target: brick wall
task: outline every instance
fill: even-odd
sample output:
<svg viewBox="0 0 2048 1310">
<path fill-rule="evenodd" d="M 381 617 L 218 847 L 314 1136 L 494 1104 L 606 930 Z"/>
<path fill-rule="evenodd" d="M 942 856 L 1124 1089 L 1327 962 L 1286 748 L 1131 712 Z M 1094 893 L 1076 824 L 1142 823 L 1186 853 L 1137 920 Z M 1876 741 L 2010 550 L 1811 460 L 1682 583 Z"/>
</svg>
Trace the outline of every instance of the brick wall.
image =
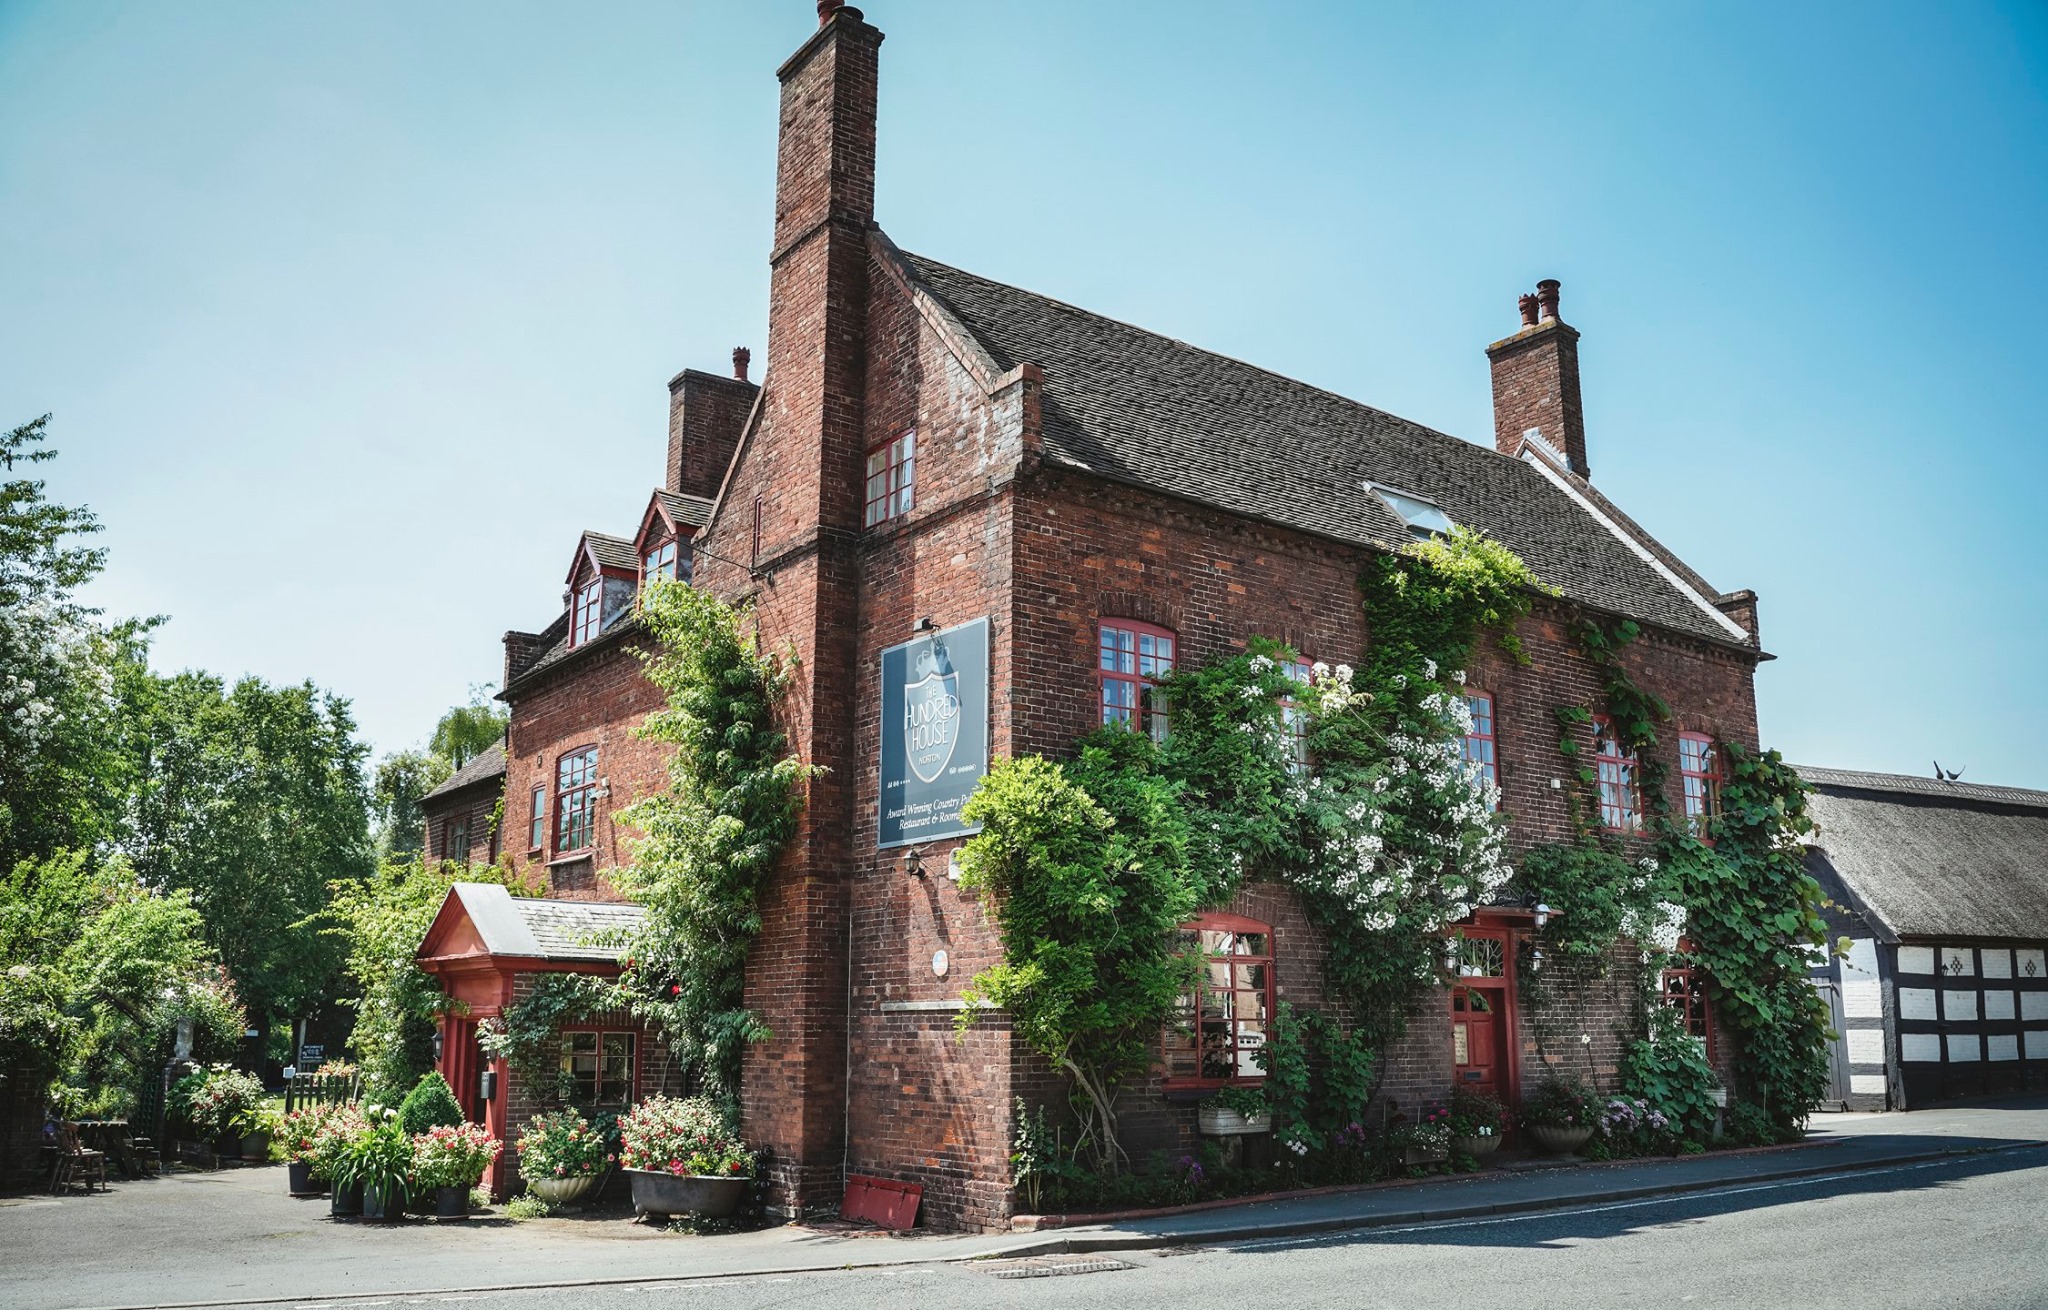
<svg viewBox="0 0 2048 1310">
<path fill-rule="evenodd" d="M 492 863 L 507 844 L 499 839 L 504 835 L 494 826 L 499 801 L 504 792 L 502 774 L 423 801 L 424 853 L 429 860 L 450 860 L 468 863 Z M 523 830 L 515 839 L 523 849 Z"/>
<path fill-rule="evenodd" d="M 671 407 L 665 485 L 670 491 L 705 497 L 716 496 L 737 444 L 744 424 L 760 389 L 750 382 L 687 369 L 670 381 Z"/>
</svg>

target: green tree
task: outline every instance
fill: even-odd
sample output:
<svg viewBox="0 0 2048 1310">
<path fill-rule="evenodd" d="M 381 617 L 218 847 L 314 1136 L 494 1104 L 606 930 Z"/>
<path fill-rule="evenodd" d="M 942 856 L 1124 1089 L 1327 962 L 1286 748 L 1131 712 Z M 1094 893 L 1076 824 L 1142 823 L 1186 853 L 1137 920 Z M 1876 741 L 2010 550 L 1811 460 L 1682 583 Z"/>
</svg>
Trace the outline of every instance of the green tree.
<svg viewBox="0 0 2048 1310">
<path fill-rule="evenodd" d="M 275 686 L 247 677 L 230 688 L 211 675 L 190 672 L 154 680 L 135 704 L 131 746 L 138 785 L 134 800 L 136 866 L 152 885 L 188 891 L 205 925 L 206 937 L 229 971 L 244 1003 L 263 1026 L 310 1014 L 338 984 L 339 944 L 294 928 L 327 905 L 330 885 L 361 880 L 373 872 L 364 755 L 347 702 L 310 685 Z"/>
<path fill-rule="evenodd" d="M 375 769 L 374 800 L 377 847 L 383 860 L 401 860 L 418 856 L 423 849 L 424 835 L 422 799 L 454 772 L 447 758 L 411 749 L 386 756 Z"/>
<path fill-rule="evenodd" d="M 121 745 L 121 704 L 142 676 L 149 623 L 102 624 L 95 612 L 76 603 L 73 592 L 98 573 L 104 564 L 104 551 L 77 543 L 101 528 L 90 510 L 52 503 L 39 479 L 11 476 L 0 482 L 0 870 L 65 849 L 100 847 L 118 838 L 128 782 Z M 0 435 L 0 470 L 12 474 L 55 457 L 45 445 L 48 415 Z"/>
<path fill-rule="evenodd" d="M 430 752 L 458 770 L 504 737 L 509 721 L 508 711 L 487 702 L 488 686 L 471 688 L 471 702 L 448 710 L 437 723 L 429 743 Z"/>
</svg>

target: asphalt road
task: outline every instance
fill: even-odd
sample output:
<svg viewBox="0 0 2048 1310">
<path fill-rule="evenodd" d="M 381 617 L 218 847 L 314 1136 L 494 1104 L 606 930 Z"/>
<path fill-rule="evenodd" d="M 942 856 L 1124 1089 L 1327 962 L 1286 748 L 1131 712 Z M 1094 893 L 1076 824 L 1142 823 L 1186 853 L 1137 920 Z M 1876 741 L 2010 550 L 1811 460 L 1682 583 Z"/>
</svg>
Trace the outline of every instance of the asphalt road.
<svg viewBox="0 0 2048 1310">
<path fill-rule="evenodd" d="M 996 1275 L 1019 1266 L 947 1264 L 625 1286 L 295 1303 L 291 1310 L 365 1310 L 459 1303 L 467 1310 L 553 1310 L 572 1301 L 578 1310 L 765 1310 L 770 1307 L 895 1310 L 910 1306 L 1105 1307 L 1273 1306 L 1468 1310 L 1473 1306 L 1636 1310 L 1640 1307 L 1967 1307 L 1973 1310 L 2048 1307 L 2048 1150 L 2029 1149 L 1988 1157 L 1563 1211 L 1180 1251 L 1044 1258 L 1023 1267 L 1048 1270 L 1068 1261 L 1121 1267 L 1011 1278 Z"/>
</svg>

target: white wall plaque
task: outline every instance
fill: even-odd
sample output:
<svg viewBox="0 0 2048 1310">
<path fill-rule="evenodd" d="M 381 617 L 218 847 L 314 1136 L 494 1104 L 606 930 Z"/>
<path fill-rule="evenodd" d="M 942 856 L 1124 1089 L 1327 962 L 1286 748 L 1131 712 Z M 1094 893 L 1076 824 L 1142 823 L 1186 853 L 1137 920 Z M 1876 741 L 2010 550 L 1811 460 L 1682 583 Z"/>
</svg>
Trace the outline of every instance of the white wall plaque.
<svg viewBox="0 0 2048 1310">
<path fill-rule="evenodd" d="M 1973 1021 L 1978 1018 L 1978 993 L 1973 990 L 1944 990 L 1942 995 L 1943 1017 L 1948 1020 L 1966 1020 Z"/>
<path fill-rule="evenodd" d="M 1850 1089 L 1853 1094 L 1884 1095 L 1886 1091 L 1886 1077 L 1882 1074 L 1852 1074 L 1850 1078 Z"/>
<path fill-rule="evenodd" d="M 1981 1047 L 1977 1034 L 1950 1034 L 1946 1038 L 1949 1063 L 1975 1062 L 1981 1059 Z"/>
<path fill-rule="evenodd" d="M 2024 1020 L 2048 1019 L 2048 992 L 2031 991 L 2020 993 L 2020 1017 Z"/>
<path fill-rule="evenodd" d="M 1852 1028 L 1845 1031 L 1847 1051 L 1850 1062 L 1855 1065 L 1882 1065 L 1885 1061 L 1884 1033 L 1880 1028 Z"/>
<path fill-rule="evenodd" d="M 1987 1020 L 2012 1020 L 2015 1016 L 2015 1002 L 2014 993 L 2007 991 L 1986 991 L 1983 995 L 1983 1017 Z"/>
<path fill-rule="evenodd" d="M 1875 978 L 1878 972 L 1878 965 L 1875 940 L 1868 938 L 1851 939 L 1849 954 L 1842 961 L 1845 978 L 1852 976 Z"/>
<path fill-rule="evenodd" d="M 1898 971 L 1903 974 L 1913 974 L 1930 975 L 1935 973 L 1935 960 L 1933 948 L 1924 946 L 1902 946 L 1898 948 Z"/>
<path fill-rule="evenodd" d="M 1841 999 L 1844 1018 L 1882 1018 L 1882 994 L 1880 982 L 1874 979 L 1850 979 L 1842 982 Z"/>
<path fill-rule="evenodd" d="M 1898 994 L 1899 1017 L 1903 1019 L 1932 1020 L 1937 1018 L 1934 989 L 1900 988 Z"/>
<path fill-rule="evenodd" d="M 942 949 L 934 952 L 931 961 L 931 970 L 935 976 L 944 977 L 949 972 L 950 962 L 948 952 Z"/>
<path fill-rule="evenodd" d="M 1900 1035 L 1902 1059 L 1911 1062 L 1939 1062 L 1941 1057 L 1941 1043 L 1938 1035 L 1926 1033 L 1905 1033 Z"/>
<path fill-rule="evenodd" d="M 2020 950 L 2016 952 L 2016 976 L 2031 979 L 2048 978 L 2048 954 L 2041 950 Z"/>
<path fill-rule="evenodd" d="M 2025 1059 L 2048 1059 L 2048 1030 L 2028 1030 L 2024 1035 L 2025 1045 Z"/>
<path fill-rule="evenodd" d="M 2012 974 L 2012 956 L 2010 951 L 2003 949 L 1985 949 L 1980 952 L 1981 971 L 1984 978 L 1991 979 L 2010 978 Z"/>
<path fill-rule="evenodd" d="M 1989 1034 L 1985 1040 L 1988 1059 L 1992 1061 L 2013 1061 L 2019 1058 L 2019 1040 L 2016 1034 Z"/>
</svg>

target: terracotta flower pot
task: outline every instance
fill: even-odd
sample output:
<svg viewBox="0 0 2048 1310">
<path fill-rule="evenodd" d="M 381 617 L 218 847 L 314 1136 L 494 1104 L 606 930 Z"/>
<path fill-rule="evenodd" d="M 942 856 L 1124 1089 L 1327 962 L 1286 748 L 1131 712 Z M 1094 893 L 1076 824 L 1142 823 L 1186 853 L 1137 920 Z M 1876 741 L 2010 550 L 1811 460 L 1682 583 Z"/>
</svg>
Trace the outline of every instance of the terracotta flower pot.
<svg viewBox="0 0 2048 1310">
<path fill-rule="evenodd" d="M 1539 1149 L 1548 1154 L 1557 1155 L 1567 1155 L 1576 1151 L 1590 1139 L 1594 1130 L 1589 1126 L 1572 1127 L 1532 1124 L 1527 1126 L 1530 1136 Z"/>
<path fill-rule="evenodd" d="M 752 1182 L 744 1177 L 682 1175 L 630 1169 L 625 1171 L 631 1180 L 633 1205 L 637 1213 L 666 1215 L 691 1214 L 715 1218 L 729 1217 L 739 1209 Z"/>
</svg>

